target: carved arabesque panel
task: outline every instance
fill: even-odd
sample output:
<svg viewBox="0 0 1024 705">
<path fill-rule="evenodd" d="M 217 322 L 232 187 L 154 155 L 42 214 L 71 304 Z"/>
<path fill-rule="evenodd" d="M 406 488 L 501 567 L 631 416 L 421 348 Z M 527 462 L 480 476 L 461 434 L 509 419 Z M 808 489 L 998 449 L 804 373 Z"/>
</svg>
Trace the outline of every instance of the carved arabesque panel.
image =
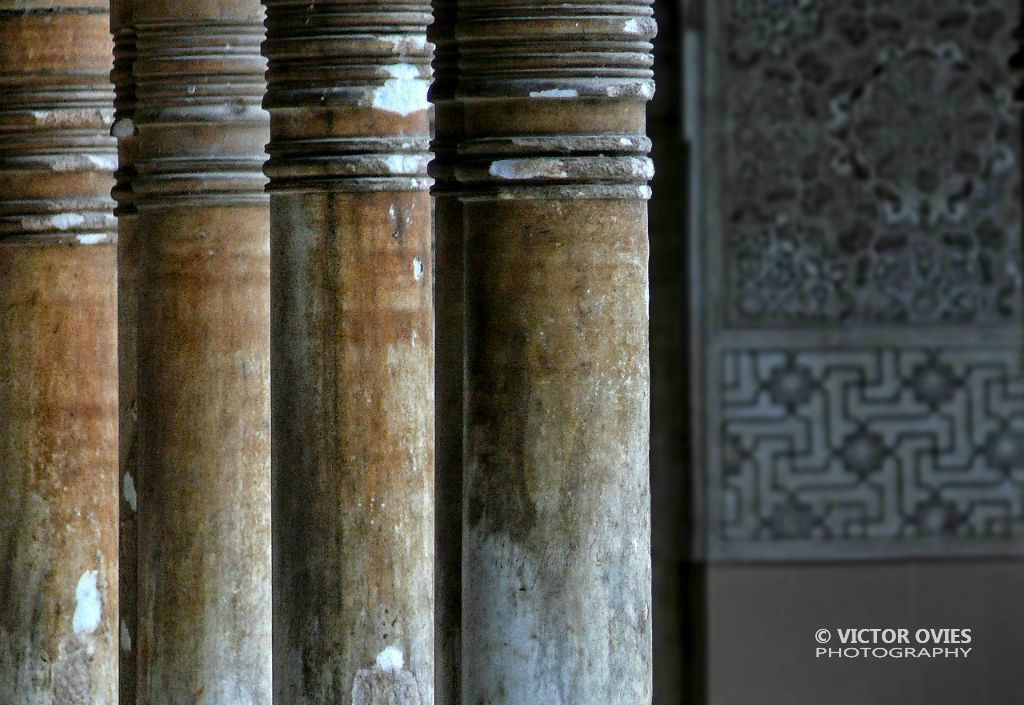
<svg viewBox="0 0 1024 705">
<path fill-rule="evenodd" d="M 877 347 L 841 350 L 790 351 L 777 349 L 723 351 L 721 358 L 723 495 L 720 529 L 724 540 L 829 541 L 968 539 L 1005 540 L 1024 529 L 1024 468 L 1019 461 L 1024 450 L 1024 381 L 1016 349 L 974 350 Z"/>
<path fill-rule="evenodd" d="M 694 238 L 697 335 L 702 339 L 694 376 L 705 381 L 699 402 L 706 408 L 699 459 L 706 468 L 708 544 L 713 558 L 835 557 L 857 555 L 1004 552 L 1024 551 L 1024 386 L 1020 341 L 1022 277 L 1019 115 L 1008 70 L 1018 5 L 1011 0 L 727 0 L 707 3 L 703 83 L 701 237 Z"/>
<path fill-rule="evenodd" d="M 1009 13 L 1006 2 L 799 2 L 734 1 L 726 17 L 720 88 L 715 105 L 728 119 L 717 144 L 724 166 L 720 184 L 730 283 L 729 318 L 736 323 L 888 321 L 931 322 L 1009 320 L 1016 315 L 1021 281 L 1019 241 L 1009 227 L 1019 221 L 1016 153 L 1018 120 L 1007 75 Z"/>
</svg>

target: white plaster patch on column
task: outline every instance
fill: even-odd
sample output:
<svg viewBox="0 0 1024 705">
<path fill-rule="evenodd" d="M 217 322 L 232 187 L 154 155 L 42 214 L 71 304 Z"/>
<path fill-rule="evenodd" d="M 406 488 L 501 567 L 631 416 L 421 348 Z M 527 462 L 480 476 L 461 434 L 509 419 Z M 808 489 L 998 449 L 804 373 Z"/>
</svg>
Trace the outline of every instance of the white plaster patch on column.
<svg viewBox="0 0 1024 705">
<path fill-rule="evenodd" d="M 419 54 L 423 53 L 427 50 L 428 44 L 425 34 L 417 34 L 413 35 L 405 35 L 391 41 L 393 49 L 402 54 Z M 380 39 L 385 39 L 385 37 L 380 37 Z"/>
<path fill-rule="evenodd" d="M 414 257 L 412 264 L 414 277 L 416 281 L 421 280 L 423 276 L 424 270 L 423 264 L 420 258 Z"/>
<path fill-rule="evenodd" d="M 122 479 L 122 491 L 125 499 L 133 511 L 137 511 L 137 494 L 132 475 L 129 473 L 125 473 Z"/>
<path fill-rule="evenodd" d="M 49 127 L 79 129 L 84 125 L 97 122 L 109 123 L 113 117 L 113 108 L 73 108 L 66 109 L 34 110 L 30 111 L 36 127 Z"/>
<path fill-rule="evenodd" d="M 76 242 L 80 245 L 95 245 L 111 243 L 112 239 L 110 235 L 105 233 L 99 233 L 95 234 L 80 234 L 75 236 Z"/>
<path fill-rule="evenodd" d="M 393 77 L 386 80 L 383 86 L 374 89 L 372 96 L 372 107 L 405 116 L 428 109 L 427 93 L 429 82 L 419 77 L 419 70 L 416 66 L 405 64 L 399 64 L 386 67 L 387 71 Z"/>
<path fill-rule="evenodd" d="M 123 139 L 134 136 L 137 132 L 134 122 L 129 118 L 121 118 L 114 122 L 111 129 L 111 135 L 117 139 Z"/>
<path fill-rule="evenodd" d="M 76 634 L 92 634 L 100 625 L 102 614 L 102 598 L 97 585 L 98 571 L 93 570 L 84 572 L 79 580 L 75 590 L 76 604 L 72 625 Z"/>
<path fill-rule="evenodd" d="M 417 155 L 393 154 L 386 157 L 384 161 L 387 169 L 391 174 L 398 175 L 414 175 L 425 171 L 427 160 L 423 156 Z"/>
<path fill-rule="evenodd" d="M 379 653 L 376 658 L 376 664 L 379 669 L 392 672 L 401 670 L 404 666 L 404 658 L 401 650 L 395 646 L 388 646 Z"/>
<path fill-rule="evenodd" d="M 132 650 L 132 641 L 130 633 L 126 624 L 122 621 L 120 624 L 120 648 L 122 651 L 129 652 Z"/>
<path fill-rule="evenodd" d="M 115 171 L 118 165 L 116 156 L 98 155 L 88 155 L 86 158 L 87 162 L 93 167 L 101 171 Z"/>
<path fill-rule="evenodd" d="M 85 217 L 77 213 L 63 213 L 52 216 L 50 219 L 52 225 L 59 230 L 67 230 L 76 226 L 80 225 L 85 222 Z"/>
<path fill-rule="evenodd" d="M 376 657 L 374 667 L 361 669 L 356 674 L 352 688 L 352 705 L 422 705 L 423 699 L 418 681 L 412 672 L 405 668 L 403 652 L 397 647 L 392 645 L 384 648 Z"/>
<path fill-rule="evenodd" d="M 532 91 L 529 93 L 530 97 L 559 98 L 575 98 L 579 95 L 577 90 L 573 89 L 546 89 L 548 90 Z"/>
<path fill-rule="evenodd" d="M 568 178 L 568 173 L 564 163 L 561 159 L 543 158 L 535 159 L 508 159 L 492 161 L 488 171 L 491 176 L 507 180 L 528 180 L 535 179 Z"/>
<path fill-rule="evenodd" d="M 116 156 L 81 154 L 65 154 L 50 160 L 47 164 L 47 169 L 52 172 L 87 171 L 114 171 L 117 167 L 117 160 Z"/>
</svg>

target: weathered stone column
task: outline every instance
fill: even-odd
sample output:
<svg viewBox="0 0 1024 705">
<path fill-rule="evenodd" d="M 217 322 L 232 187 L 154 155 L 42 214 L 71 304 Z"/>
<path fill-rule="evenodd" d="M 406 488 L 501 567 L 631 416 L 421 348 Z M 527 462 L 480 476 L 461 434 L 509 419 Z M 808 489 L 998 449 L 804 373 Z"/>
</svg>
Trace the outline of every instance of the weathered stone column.
<svg viewBox="0 0 1024 705">
<path fill-rule="evenodd" d="M 137 349 L 139 250 L 133 189 L 137 143 L 134 121 L 135 97 L 133 70 L 136 46 L 135 33 L 131 22 L 132 0 L 110 0 L 110 29 L 114 43 L 113 69 L 109 77 L 115 88 L 113 136 L 118 139 L 118 163 L 112 195 L 116 202 L 118 240 L 117 259 L 118 309 L 119 484 L 121 491 L 119 505 L 119 705 L 133 705 L 136 700 L 136 667 L 132 640 L 136 637 L 137 613 L 136 587 L 137 577 L 137 495 L 135 482 L 138 475 L 139 450 L 137 427 Z"/>
<path fill-rule="evenodd" d="M 648 468 L 649 426 L 647 183 L 652 171 L 644 129 L 645 104 L 652 94 L 650 40 L 656 30 L 648 2 L 568 5 L 493 0 L 460 5 L 457 33 L 465 133 L 457 172 L 465 188 L 467 384 L 463 612 L 463 702 L 508 705 L 527 703 L 646 705 L 651 699 L 651 595 Z"/>
<path fill-rule="evenodd" d="M 269 222 L 262 167 L 269 126 L 260 104 L 264 91 L 262 7 L 254 0 L 136 0 L 132 17 L 137 36 L 136 79 L 138 144 L 137 177 L 134 188 L 140 251 L 138 282 L 138 427 L 141 458 L 136 486 L 138 497 L 138 702 L 153 705 L 268 705 L 271 701 L 270 627 Z"/>
<path fill-rule="evenodd" d="M 430 18 L 428 2 L 366 4 L 268 0 L 268 95 L 272 138 L 266 170 L 271 179 L 274 467 L 274 647 L 275 701 L 283 705 L 316 705 L 390 703 L 430 705 L 433 691 L 433 348 L 431 218 L 426 168 L 429 157 L 427 91 L 431 50 L 424 33 Z"/>
<path fill-rule="evenodd" d="M 458 162 L 457 151 L 462 134 L 462 107 L 455 97 L 458 75 L 458 50 L 455 38 L 457 7 L 455 0 L 433 0 L 434 18 L 427 35 L 435 46 L 430 97 L 435 113 L 430 173 L 433 177 L 435 282 L 434 287 L 435 321 L 435 580 L 435 700 L 442 705 L 461 704 L 461 646 L 463 459 L 465 351 L 465 323 L 464 240 L 460 189 L 454 170 Z"/>
<path fill-rule="evenodd" d="M 108 80 L 110 49 L 105 3 L 71 1 L 65 5 L 0 1 L 0 702 L 11 705 L 115 705 L 117 676 L 117 405 L 115 220 L 109 195 L 117 156 L 110 134 L 112 92 Z"/>
</svg>

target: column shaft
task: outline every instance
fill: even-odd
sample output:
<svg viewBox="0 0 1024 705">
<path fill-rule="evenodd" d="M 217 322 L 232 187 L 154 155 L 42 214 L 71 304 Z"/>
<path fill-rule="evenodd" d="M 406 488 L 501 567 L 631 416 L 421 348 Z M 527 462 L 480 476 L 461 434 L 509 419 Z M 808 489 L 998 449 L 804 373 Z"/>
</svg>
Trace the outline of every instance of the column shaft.
<svg viewBox="0 0 1024 705">
<path fill-rule="evenodd" d="M 138 154 L 135 193 L 140 252 L 138 280 L 138 426 L 141 455 L 138 483 L 138 701 L 147 705 L 268 705 L 271 701 L 270 631 L 269 220 L 261 166 L 268 133 L 266 113 L 261 109 L 265 63 L 260 54 L 262 10 L 257 2 L 242 0 L 138 0 L 133 13 L 138 53 L 134 68 L 137 97 Z"/>
<path fill-rule="evenodd" d="M 430 17 L 427 2 L 367 4 L 268 0 L 268 96 L 272 137 L 266 171 L 271 180 L 274 476 L 274 646 L 276 702 L 291 705 L 396 703 L 430 705 L 433 691 L 433 351 L 431 206 L 427 190 L 429 45 L 424 32 Z"/>
<path fill-rule="evenodd" d="M 0 702 L 12 705 L 115 705 L 117 674 L 117 402 L 115 225 L 109 195 L 117 153 L 108 133 L 113 112 L 108 78 L 110 46 L 105 6 L 95 3 L 71 3 L 74 7 L 0 1 L 0 362 Z"/>
<path fill-rule="evenodd" d="M 434 291 L 435 317 L 435 457 L 436 461 L 435 502 L 435 699 L 443 705 L 459 705 L 461 701 L 462 506 L 465 352 L 465 321 L 464 242 L 461 198 L 454 170 L 457 163 L 457 148 L 462 135 L 462 106 L 455 98 L 458 73 L 458 50 L 455 38 L 457 3 L 453 0 L 434 0 L 434 18 L 427 35 L 435 45 L 434 80 L 429 94 L 435 110 L 433 151 L 435 157 L 429 168 L 433 177 L 435 279 Z"/>
<path fill-rule="evenodd" d="M 464 135 L 457 172 L 465 190 L 467 358 L 463 595 L 463 697 L 465 702 L 514 705 L 530 702 L 571 705 L 645 705 L 651 700 L 651 642 L 648 453 L 649 426 L 647 180 L 652 174 L 644 125 L 644 105 L 652 94 L 650 42 L 655 26 L 648 3 L 562 5 L 495 0 L 460 5 L 457 33 L 460 61 L 458 96 L 464 107 Z"/>
<path fill-rule="evenodd" d="M 137 145 L 134 123 L 135 97 L 133 70 L 136 46 L 135 32 L 131 22 L 132 0 L 110 0 L 110 28 L 114 43 L 114 60 L 110 78 L 115 90 L 113 135 L 118 139 L 118 163 L 112 195 L 117 204 L 114 212 L 117 218 L 118 352 L 119 444 L 119 484 L 120 488 L 119 515 L 119 705 L 133 705 L 136 700 L 136 667 L 133 640 L 137 635 L 137 489 L 139 454 L 137 426 L 137 343 L 139 276 L 139 241 L 133 191 Z"/>
</svg>

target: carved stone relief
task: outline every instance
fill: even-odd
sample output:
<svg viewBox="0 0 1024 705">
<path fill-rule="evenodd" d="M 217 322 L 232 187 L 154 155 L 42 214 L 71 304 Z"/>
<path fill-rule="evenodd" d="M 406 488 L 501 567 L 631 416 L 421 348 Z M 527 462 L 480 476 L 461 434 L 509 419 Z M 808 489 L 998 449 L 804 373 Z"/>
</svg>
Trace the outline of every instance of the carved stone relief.
<svg viewBox="0 0 1024 705">
<path fill-rule="evenodd" d="M 705 485 L 708 547 L 712 558 L 771 558 L 1024 552 L 1024 372 L 1021 367 L 1022 266 L 1019 120 L 1007 67 L 1018 10 L 1011 0 L 727 0 L 707 3 L 701 127 L 703 192 L 694 242 L 696 323 L 700 344 L 694 378 L 704 380 L 697 407 L 707 409 L 698 449 Z"/>
</svg>

